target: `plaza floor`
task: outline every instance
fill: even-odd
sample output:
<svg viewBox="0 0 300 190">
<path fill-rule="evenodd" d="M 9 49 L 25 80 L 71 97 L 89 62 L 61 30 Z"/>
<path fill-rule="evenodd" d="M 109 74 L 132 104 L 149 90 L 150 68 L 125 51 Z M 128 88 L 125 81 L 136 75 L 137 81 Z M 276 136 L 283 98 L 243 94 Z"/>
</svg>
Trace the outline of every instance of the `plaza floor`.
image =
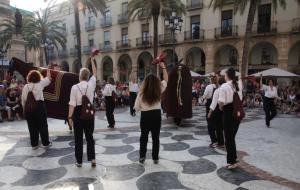
<svg viewBox="0 0 300 190">
<path fill-rule="evenodd" d="M 158 165 L 153 164 L 151 157 L 151 138 L 149 138 L 147 159 L 144 165 L 138 164 L 139 136 L 139 115 L 131 117 L 127 108 L 118 109 L 115 114 L 116 122 L 116 129 L 112 130 L 106 129 L 107 124 L 103 112 L 97 113 L 96 126 L 94 135 L 96 146 L 97 167 L 93 170 L 88 162 L 84 162 L 82 169 L 74 166 L 74 138 L 62 121 L 52 119 L 48 120 L 50 135 L 54 145 L 49 149 L 40 148 L 37 150 L 31 150 L 26 122 L 22 121 L 0 123 L 0 190 L 52 190 L 56 189 L 65 190 L 165 190 L 173 189 L 188 190 L 275 190 L 300 189 L 300 119 L 290 115 L 280 115 L 272 121 L 270 130 L 264 126 L 264 115 L 261 109 L 248 109 L 246 118 L 240 126 L 237 136 L 237 146 L 241 166 L 235 170 L 229 171 L 224 168 L 226 157 L 225 152 L 219 149 L 212 149 L 208 147 L 209 142 L 204 115 L 204 107 L 196 107 L 193 111 L 194 115 L 193 119 L 185 120 L 182 127 L 177 127 L 164 117 L 161 132 L 160 161 Z"/>
</svg>

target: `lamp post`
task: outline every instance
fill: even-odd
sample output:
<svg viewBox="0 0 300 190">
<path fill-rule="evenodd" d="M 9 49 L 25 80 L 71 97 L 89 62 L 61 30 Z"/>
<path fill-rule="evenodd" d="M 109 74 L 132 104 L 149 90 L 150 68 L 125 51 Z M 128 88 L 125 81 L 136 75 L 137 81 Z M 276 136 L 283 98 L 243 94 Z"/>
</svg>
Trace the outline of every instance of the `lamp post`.
<svg viewBox="0 0 300 190">
<path fill-rule="evenodd" d="M 173 48 L 172 57 L 172 61 L 175 66 L 175 50 L 176 40 L 175 35 L 176 31 L 180 31 L 180 33 L 183 26 L 183 19 L 179 16 L 176 15 L 176 12 L 173 11 L 169 17 L 164 20 L 165 26 L 169 28 L 171 32 L 172 44 L 172 50 Z"/>
<path fill-rule="evenodd" d="M 52 44 L 47 38 L 44 42 L 44 43 L 41 44 L 41 47 L 44 48 L 45 52 L 45 56 L 46 64 L 47 65 L 49 64 L 49 60 L 50 56 L 49 57 L 50 51 L 51 50 L 54 48 L 53 42 Z"/>
</svg>

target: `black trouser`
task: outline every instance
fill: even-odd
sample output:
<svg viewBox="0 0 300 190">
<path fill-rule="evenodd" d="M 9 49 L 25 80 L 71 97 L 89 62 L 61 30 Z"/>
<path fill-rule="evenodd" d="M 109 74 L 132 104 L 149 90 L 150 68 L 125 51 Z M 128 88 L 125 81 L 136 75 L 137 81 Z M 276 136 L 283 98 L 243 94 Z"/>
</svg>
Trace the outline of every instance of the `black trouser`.
<svg viewBox="0 0 300 190">
<path fill-rule="evenodd" d="M 112 96 L 105 96 L 106 104 L 106 115 L 109 125 L 110 126 L 114 126 L 115 124 L 114 114 L 115 102 Z"/>
<path fill-rule="evenodd" d="M 270 98 L 264 97 L 264 100 L 263 105 L 265 113 L 265 117 L 266 125 L 270 126 L 270 122 L 277 114 L 276 107 L 274 102 L 274 98 Z"/>
<path fill-rule="evenodd" d="M 134 106 L 137 95 L 137 93 L 135 92 L 130 92 L 130 113 L 131 115 L 135 114 L 135 111 Z"/>
<path fill-rule="evenodd" d="M 82 106 L 76 106 L 74 112 L 73 117 L 74 127 L 75 147 L 75 155 L 77 163 L 81 164 L 82 163 L 83 151 L 83 131 L 85 134 L 85 136 L 87 144 L 87 155 L 88 161 L 95 159 L 95 144 L 93 136 L 94 128 L 94 119 L 92 120 L 84 120 L 80 119 L 81 111 Z"/>
<path fill-rule="evenodd" d="M 33 112 L 29 113 L 25 113 L 25 117 L 27 121 L 28 126 L 30 135 L 31 145 L 33 147 L 38 146 L 39 142 L 39 135 L 40 135 L 42 143 L 45 146 L 49 145 L 49 137 L 47 119 L 47 114 L 44 102 L 42 101 L 37 101 L 37 109 Z"/>
<path fill-rule="evenodd" d="M 141 114 L 140 126 L 141 130 L 140 143 L 140 156 L 141 158 L 146 157 L 147 147 L 148 138 L 149 132 L 151 132 L 152 140 L 152 159 L 154 160 L 158 160 L 160 142 L 159 139 L 161 124 L 161 110 L 152 110 L 150 111 L 142 111 Z"/>
<path fill-rule="evenodd" d="M 236 148 L 235 137 L 237 133 L 239 126 L 239 122 L 236 121 L 233 116 L 233 104 L 231 103 L 226 105 L 223 108 L 223 124 L 225 136 L 225 144 L 227 152 L 227 163 L 230 164 L 235 164 L 236 162 L 237 157 Z"/>
<path fill-rule="evenodd" d="M 206 108 L 206 116 L 208 131 L 211 141 L 211 143 L 216 143 L 217 141 L 216 132 L 213 122 L 212 118 L 209 118 L 207 117 L 210 109 L 210 105 L 212 101 L 212 99 L 207 99 L 205 106 Z"/>
<path fill-rule="evenodd" d="M 218 145 L 224 145 L 224 139 L 223 130 L 222 113 L 218 107 L 218 105 L 213 112 L 212 117 L 214 128 L 216 133 L 216 137 L 217 139 Z"/>
</svg>

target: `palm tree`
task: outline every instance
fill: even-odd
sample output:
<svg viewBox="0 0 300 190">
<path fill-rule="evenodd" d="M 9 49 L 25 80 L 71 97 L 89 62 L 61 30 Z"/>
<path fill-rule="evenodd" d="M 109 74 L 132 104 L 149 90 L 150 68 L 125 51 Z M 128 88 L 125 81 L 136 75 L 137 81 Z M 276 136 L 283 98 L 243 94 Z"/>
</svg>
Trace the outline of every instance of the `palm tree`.
<svg viewBox="0 0 300 190">
<path fill-rule="evenodd" d="M 100 11 L 100 13 L 104 13 L 106 6 L 105 0 L 68 0 L 67 3 L 63 3 L 62 6 L 67 6 L 72 5 L 74 12 L 75 26 L 75 30 L 77 43 L 76 47 L 77 53 L 77 59 L 80 66 L 81 68 L 81 42 L 80 23 L 79 12 L 82 11 L 85 15 L 85 11 L 86 9 L 97 17 L 97 12 Z M 48 0 L 44 0 L 46 1 Z"/>
<path fill-rule="evenodd" d="M 180 14 L 185 13 L 185 7 L 181 0 L 131 0 L 128 5 L 129 10 L 129 14 L 134 20 L 137 15 L 143 14 L 149 18 L 152 17 L 153 21 L 153 47 L 154 57 L 157 57 L 158 47 L 158 20 L 160 15 L 166 16 L 170 14 L 173 11 L 180 15 Z"/>
<path fill-rule="evenodd" d="M 260 4 L 262 0 L 215 0 L 211 0 L 210 5 L 211 6 L 213 6 L 214 10 L 218 8 L 221 8 L 225 5 L 229 3 L 233 3 L 234 5 L 234 13 L 237 13 L 239 10 L 242 15 L 245 11 L 246 7 L 249 1 L 250 4 L 248 12 L 244 42 L 242 58 L 242 62 L 240 67 L 241 77 L 245 77 L 247 74 L 249 50 L 253 24 L 255 16 L 257 9 Z M 275 11 L 277 10 L 278 6 L 278 5 L 284 8 L 286 7 L 286 0 L 272 0 L 272 4 Z M 298 1 L 300 4 L 300 0 L 295 0 Z"/>
</svg>

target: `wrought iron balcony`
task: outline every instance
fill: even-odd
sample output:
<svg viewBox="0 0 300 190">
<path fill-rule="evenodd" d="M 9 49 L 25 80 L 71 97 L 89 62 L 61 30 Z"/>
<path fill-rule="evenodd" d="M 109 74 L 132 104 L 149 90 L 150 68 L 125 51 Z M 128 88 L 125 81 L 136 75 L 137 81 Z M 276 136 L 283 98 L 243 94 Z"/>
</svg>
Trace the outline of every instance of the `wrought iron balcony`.
<svg viewBox="0 0 300 190">
<path fill-rule="evenodd" d="M 221 27 L 215 28 L 215 37 L 216 39 L 230 37 L 237 37 L 238 35 L 238 26 L 234 25 L 233 26 L 223 27 Z"/>
<path fill-rule="evenodd" d="M 92 48 L 94 47 L 88 46 L 84 46 L 83 49 L 83 53 L 86 55 L 90 55 L 92 52 Z"/>
<path fill-rule="evenodd" d="M 64 49 L 58 51 L 58 57 L 62 59 L 69 57 L 68 56 L 68 51 L 66 50 L 62 50 Z"/>
<path fill-rule="evenodd" d="M 87 22 L 85 23 L 85 27 L 86 31 L 90 31 L 95 29 L 95 21 L 90 21 L 92 22 Z"/>
<path fill-rule="evenodd" d="M 185 31 L 184 36 L 184 40 L 187 41 L 197 41 L 204 40 L 204 30 L 198 30 L 200 31 L 195 32 L 197 31 L 192 32 L 190 31 Z"/>
<path fill-rule="evenodd" d="M 175 43 L 177 43 L 176 34 L 175 35 L 173 40 L 173 36 L 170 34 L 162 34 L 160 35 L 159 36 L 159 40 L 158 40 L 160 45 L 169 45 Z"/>
<path fill-rule="evenodd" d="M 265 35 L 276 34 L 277 32 L 277 21 L 272 21 L 270 24 L 270 25 L 261 24 L 257 23 L 253 24 L 253 28 L 252 29 L 253 34 L 261 35 Z"/>
<path fill-rule="evenodd" d="M 117 41 L 116 46 L 117 50 L 128 49 L 132 48 L 131 47 L 131 40 L 120 40 L 122 41 Z"/>
<path fill-rule="evenodd" d="M 294 20 L 293 18 L 292 25 L 292 32 L 295 33 L 300 33 L 300 18 L 295 18 Z"/>
<path fill-rule="evenodd" d="M 118 23 L 121 24 L 128 23 L 129 21 L 129 17 L 128 13 L 121 13 L 123 14 L 119 14 L 118 17 Z"/>
<path fill-rule="evenodd" d="M 77 56 L 77 49 L 75 48 L 70 48 L 70 56 L 73 57 Z"/>
<path fill-rule="evenodd" d="M 112 26 L 112 17 L 105 17 L 101 19 L 101 27 L 103 28 Z"/>
<path fill-rule="evenodd" d="M 148 36 L 146 37 L 136 38 L 136 46 L 141 48 L 144 47 L 151 47 L 152 45 L 152 36 Z"/>
<path fill-rule="evenodd" d="M 194 1 L 190 0 L 186 6 L 186 9 L 189 11 L 197 9 L 202 9 L 203 7 L 203 0 Z"/>
<path fill-rule="evenodd" d="M 102 44 L 99 44 L 99 48 L 100 52 L 111 52 L 113 49 L 113 44 L 110 42 L 106 42 Z"/>
</svg>

